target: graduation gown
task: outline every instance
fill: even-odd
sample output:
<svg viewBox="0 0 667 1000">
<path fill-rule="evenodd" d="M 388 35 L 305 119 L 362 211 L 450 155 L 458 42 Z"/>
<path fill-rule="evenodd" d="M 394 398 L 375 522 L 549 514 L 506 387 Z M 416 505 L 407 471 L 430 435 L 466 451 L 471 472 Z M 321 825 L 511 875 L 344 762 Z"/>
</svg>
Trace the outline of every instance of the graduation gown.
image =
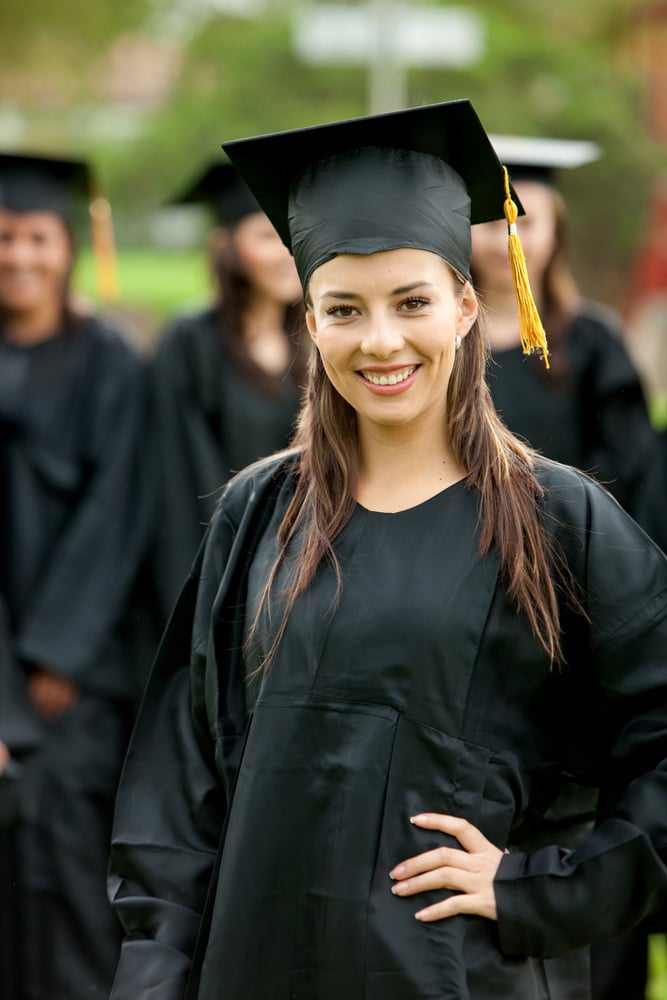
<svg viewBox="0 0 667 1000">
<path fill-rule="evenodd" d="M 563 350 L 567 353 L 568 371 L 561 377 L 553 377 L 539 359 L 526 359 L 519 347 L 494 352 L 488 382 L 497 409 L 508 427 L 547 457 L 584 470 L 606 485 L 624 507 L 635 516 L 642 485 L 655 448 L 654 437 L 639 377 L 622 342 L 618 318 L 612 310 L 585 301 L 567 330 Z"/>
<path fill-rule="evenodd" d="M 589 994 L 588 969 L 582 965 L 580 980 L 560 957 L 644 921 L 667 906 L 667 560 L 604 490 L 577 472 L 546 462 L 540 466 L 546 522 L 579 582 L 590 621 L 563 607 L 566 665 L 553 671 L 523 618 L 517 615 L 499 578 L 497 555 L 476 555 L 477 499 L 462 486 L 433 558 L 442 566 L 442 607 L 432 600 L 433 629 L 402 615 L 405 580 L 421 571 L 398 543 L 386 563 L 376 542 L 376 561 L 351 557 L 345 565 L 357 576 L 349 602 L 331 605 L 332 581 L 326 569 L 298 603 L 276 660 L 256 699 L 247 695 L 242 644 L 254 590 L 252 574 L 272 543 L 272 529 L 291 497 L 290 465 L 275 459 L 246 472 L 229 484 L 163 640 L 125 765 L 117 802 L 110 877 L 110 896 L 127 931 L 112 1000 L 173 1000 L 346 999 L 581 1000 Z M 501 848 L 509 847 L 496 876 L 498 923 L 462 916 L 423 926 L 412 915 L 426 899 L 401 900 L 391 895 L 388 871 L 400 860 L 433 845 L 434 838 L 409 826 L 408 815 L 426 808 L 463 815 Z M 593 831 L 542 843 L 542 817 L 566 790 L 582 785 L 601 789 L 599 821 Z M 415 662 L 394 651 L 392 616 L 408 636 L 413 625 L 420 631 Z M 398 604 L 375 611 L 375 598 L 389 588 Z"/>
<path fill-rule="evenodd" d="M 155 358 L 153 376 L 159 501 L 155 553 L 157 583 L 166 619 L 196 553 L 219 496 L 220 488 L 236 473 L 254 461 L 287 446 L 293 434 L 301 396 L 291 377 L 277 379 L 273 395 L 253 385 L 230 359 L 222 335 L 220 310 L 214 307 L 179 317 L 164 333 Z"/>
<path fill-rule="evenodd" d="M 130 591 L 148 543 L 151 504 L 144 449 L 147 415 L 147 383 L 144 363 L 123 337 L 99 318 L 85 318 L 50 339 L 29 347 L 15 346 L 0 337 L 0 591 L 6 602 L 9 620 L 13 691 L 21 694 L 33 669 L 47 669 L 73 682 L 81 692 L 77 704 L 53 723 L 34 717 L 40 731 L 40 742 L 22 770 L 21 822 L 15 832 L 18 915 L 13 916 L 21 962 L 20 995 L 35 1000 L 71 1000 L 108 989 L 119 947 L 119 926 L 106 900 L 105 878 L 112 807 L 133 711 L 145 682 L 148 664 L 137 662 L 127 648 L 134 613 L 128 606 Z M 11 745 L 19 737 L 5 729 Z M 3 895 L 4 911 L 12 903 Z"/>
</svg>

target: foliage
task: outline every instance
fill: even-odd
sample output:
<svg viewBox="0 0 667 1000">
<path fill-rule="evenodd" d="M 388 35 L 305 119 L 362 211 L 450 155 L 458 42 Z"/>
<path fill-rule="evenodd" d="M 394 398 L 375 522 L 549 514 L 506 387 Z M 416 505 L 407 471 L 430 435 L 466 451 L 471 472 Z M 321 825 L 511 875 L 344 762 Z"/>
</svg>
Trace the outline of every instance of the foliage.
<svg viewBox="0 0 667 1000">
<path fill-rule="evenodd" d="M 139 133 L 121 142 L 115 132 L 100 136 L 80 124 L 76 142 L 99 166 L 112 196 L 120 242 L 140 246 L 152 241 L 153 212 L 210 159 L 219 156 L 222 139 L 357 115 L 366 110 L 367 77 L 363 68 L 346 65 L 306 66 L 293 50 L 291 16 L 306 0 L 264 2 L 263 16 L 250 18 L 215 12 L 213 0 L 115 0 L 113 5 L 68 0 L 46 7 L 38 0 L 4 0 L 0 10 L 4 76 L 21 75 L 50 40 L 46 74 L 56 94 L 58 73 L 71 81 L 74 70 L 80 71 L 79 106 L 101 90 L 99 66 L 112 40 L 137 28 L 150 10 L 150 33 L 173 32 L 173 11 L 181 8 L 182 65 L 166 100 L 144 111 Z M 653 182 L 664 162 L 664 148 L 650 139 L 644 118 L 644 83 L 637 69 L 622 58 L 627 15 L 637 5 L 628 0 L 559 0 L 558 4 L 536 5 L 533 0 L 470 0 L 465 6 L 482 14 L 486 27 L 486 49 L 482 61 L 465 69 L 412 69 L 406 73 L 407 103 L 414 105 L 463 96 L 471 97 L 485 125 L 492 131 L 595 139 L 606 155 L 597 163 L 565 175 L 562 184 L 571 212 L 577 275 L 584 292 L 620 305 L 635 247 L 641 235 Z M 47 113 L 39 122 L 50 137 L 63 122 L 44 98 Z M 89 106 L 100 124 L 108 108 Z M 414 0 L 444 7 L 444 0 Z M 342 52 L 347 39 L 338 39 Z"/>
</svg>

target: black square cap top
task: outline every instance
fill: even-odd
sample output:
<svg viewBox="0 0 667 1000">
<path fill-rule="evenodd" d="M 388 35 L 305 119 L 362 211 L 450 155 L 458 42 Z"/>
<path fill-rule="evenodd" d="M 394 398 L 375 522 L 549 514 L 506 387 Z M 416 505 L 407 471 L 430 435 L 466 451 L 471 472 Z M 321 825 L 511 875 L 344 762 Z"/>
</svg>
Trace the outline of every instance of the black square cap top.
<svg viewBox="0 0 667 1000">
<path fill-rule="evenodd" d="M 173 205 L 203 204 L 209 207 L 214 213 L 218 224 L 222 226 L 230 226 L 249 215 L 263 211 L 256 199 L 235 167 L 229 162 L 218 160 L 208 163 L 197 176 L 185 189 L 168 202 Z"/>
<path fill-rule="evenodd" d="M 84 161 L 54 158 L 26 153 L 0 153 L 0 207 L 15 213 L 42 212 L 54 213 L 71 224 L 82 208 L 87 210 L 92 196 L 92 181 L 90 169 Z"/>
<path fill-rule="evenodd" d="M 369 253 L 401 247 L 416 247 L 436 252 L 465 277 L 470 277 L 470 225 L 504 217 L 505 187 L 504 170 L 469 100 L 458 100 L 222 143 L 224 149 L 293 253 L 304 289 L 314 269 L 338 253 Z"/>
<path fill-rule="evenodd" d="M 602 153 L 601 148 L 592 141 L 508 135 L 492 133 L 489 137 L 498 156 L 507 168 L 513 180 L 535 180 L 552 186 L 556 185 L 558 171 L 582 166 L 599 159 Z"/>
<path fill-rule="evenodd" d="M 469 100 L 463 99 L 414 108 L 224 142 L 223 148 L 244 178 L 285 242 L 289 245 L 288 206 L 291 183 L 313 163 L 356 148 L 373 146 L 409 150 L 434 155 L 446 162 L 463 179 L 471 200 L 471 223 L 490 221 L 503 217 L 504 192 L 502 167 L 485 131 Z"/>
</svg>

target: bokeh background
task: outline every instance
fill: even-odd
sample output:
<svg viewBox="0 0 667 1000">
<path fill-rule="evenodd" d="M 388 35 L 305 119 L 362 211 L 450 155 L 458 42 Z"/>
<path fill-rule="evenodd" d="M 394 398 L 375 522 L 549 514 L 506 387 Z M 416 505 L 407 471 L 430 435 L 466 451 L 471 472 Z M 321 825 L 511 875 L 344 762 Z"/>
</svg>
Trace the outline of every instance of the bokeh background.
<svg viewBox="0 0 667 1000">
<path fill-rule="evenodd" d="M 562 188 L 571 211 L 574 268 L 582 293 L 615 306 L 624 315 L 628 345 L 644 377 L 657 425 L 667 424 L 667 4 L 662 0 L 502 0 L 479 0 L 454 5 L 434 0 L 367 0 L 363 3 L 318 3 L 314 0 L 63 0 L 2 0 L 0 7 L 0 148 L 86 158 L 92 162 L 113 205 L 119 264 L 120 294 L 103 308 L 121 315 L 134 335 L 150 350 L 167 315 L 204 300 L 211 291 L 205 253 L 206 218 L 199 212 L 165 207 L 170 197 L 208 161 L 220 155 L 221 140 L 399 107 L 469 97 L 489 131 L 594 140 L 605 152 L 598 162 L 562 175 Z M 667 998 L 667 957 L 661 937 L 652 948 L 652 997 Z M 82 294 L 97 299 L 90 250 L 83 241 L 75 280 Z"/>
<path fill-rule="evenodd" d="M 598 162 L 563 176 L 562 187 L 572 210 L 575 268 L 583 291 L 631 314 L 645 290 L 637 267 L 661 220 L 660 191 L 667 172 L 667 5 L 659 0 L 566 0 L 540 5 L 531 0 L 479 0 L 454 6 L 434 0 L 318 4 L 313 0 L 119 0 L 96 4 L 86 0 L 4 0 L 0 7 L 0 149 L 17 147 L 91 158 L 111 197 L 121 258 L 121 305 L 146 313 L 149 323 L 206 288 L 206 270 L 190 252 L 201 247 L 199 220 L 160 210 L 167 199 L 219 148 L 221 140 L 381 110 L 469 96 L 490 131 L 594 139 L 605 152 Z M 440 65 L 425 15 L 444 12 L 467 22 L 468 37 L 444 38 Z M 326 51 L 304 38 L 304 23 L 314 12 L 330 17 Z M 380 27 L 359 62 L 360 32 L 348 15 L 362 9 Z M 413 25 L 410 55 L 396 54 L 408 32 Z M 81 281 L 94 295 L 83 253 Z M 661 245 L 664 265 L 667 222 L 662 218 Z M 421 28 L 425 59 L 417 52 Z M 392 24 L 398 24 L 398 41 L 392 39 Z M 655 246 L 650 267 L 659 266 Z"/>
</svg>

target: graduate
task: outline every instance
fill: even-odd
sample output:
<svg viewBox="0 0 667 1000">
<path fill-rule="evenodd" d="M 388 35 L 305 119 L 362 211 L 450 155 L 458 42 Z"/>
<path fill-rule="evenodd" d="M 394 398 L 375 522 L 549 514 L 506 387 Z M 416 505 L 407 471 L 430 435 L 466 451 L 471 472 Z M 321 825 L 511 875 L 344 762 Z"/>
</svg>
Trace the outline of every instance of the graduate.
<svg viewBox="0 0 667 1000">
<path fill-rule="evenodd" d="M 305 377 L 305 344 L 300 286 L 293 262 L 273 226 L 231 163 L 217 160 L 206 167 L 189 186 L 172 200 L 175 205 L 203 205 L 215 222 L 207 243 L 215 287 L 215 300 L 206 308 L 185 313 L 173 320 L 161 338 L 154 367 L 154 386 L 158 493 L 159 499 L 155 553 L 156 578 L 165 620 L 195 556 L 222 487 L 232 475 L 254 461 L 288 445 L 293 435 Z"/>
<path fill-rule="evenodd" d="M 144 454 L 147 411 L 147 375 L 144 364 L 121 332 L 75 299 L 71 287 L 76 241 L 92 223 L 103 293 L 112 294 L 114 281 L 107 202 L 94 191 L 95 178 L 85 162 L 6 152 L 0 156 L 0 595 L 7 607 L 11 688 L 30 711 L 39 736 L 21 774 L 21 817 L 14 831 L 16 900 L 1 894 L 2 922 L 15 930 L 20 1000 L 83 1000 L 108 991 L 119 948 L 119 924 L 107 901 L 105 880 L 112 806 L 134 707 L 146 677 L 125 644 L 131 623 L 128 596 L 147 545 L 151 506 Z M 17 716 L 0 713 L 0 738 L 14 754 L 16 742 L 8 727 Z M 11 994 L 3 975 L 3 1000 Z"/>
<path fill-rule="evenodd" d="M 349 1000 L 531 1000 L 590 996 L 586 947 L 663 912 L 667 901 L 667 559 L 606 491 L 583 474 L 535 454 L 507 430 L 494 410 L 484 376 L 487 354 L 478 299 L 470 280 L 471 225 L 505 216 L 524 348 L 549 358 L 515 230 L 517 207 L 505 173 L 471 104 L 464 100 L 224 143 L 224 147 L 295 256 L 314 350 L 295 448 L 250 467 L 228 483 L 165 634 L 126 761 L 116 806 L 109 888 L 126 933 L 112 1000 Z M 570 787 L 599 787 L 600 809 L 593 829 L 567 847 L 568 830 L 553 839 L 544 814 Z"/>
<path fill-rule="evenodd" d="M 600 148 L 592 142 L 546 138 L 500 135 L 491 137 L 498 156 L 506 166 L 526 214 L 516 221 L 527 263 L 532 291 L 549 340 L 549 368 L 523 356 L 516 316 L 514 292 L 505 246 L 506 238 L 503 223 L 493 222 L 473 227 L 472 277 L 485 307 L 486 326 L 493 357 L 488 379 L 494 403 L 509 428 L 546 456 L 585 470 L 601 481 L 632 514 L 636 516 L 644 482 L 656 445 L 640 380 L 624 344 L 621 318 L 611 307 L 581 297 L 569 261 L 569 222 L 566 206 L 558 185 L 563 172 L 584 166 L 600 157 Z"/>
</svg>

